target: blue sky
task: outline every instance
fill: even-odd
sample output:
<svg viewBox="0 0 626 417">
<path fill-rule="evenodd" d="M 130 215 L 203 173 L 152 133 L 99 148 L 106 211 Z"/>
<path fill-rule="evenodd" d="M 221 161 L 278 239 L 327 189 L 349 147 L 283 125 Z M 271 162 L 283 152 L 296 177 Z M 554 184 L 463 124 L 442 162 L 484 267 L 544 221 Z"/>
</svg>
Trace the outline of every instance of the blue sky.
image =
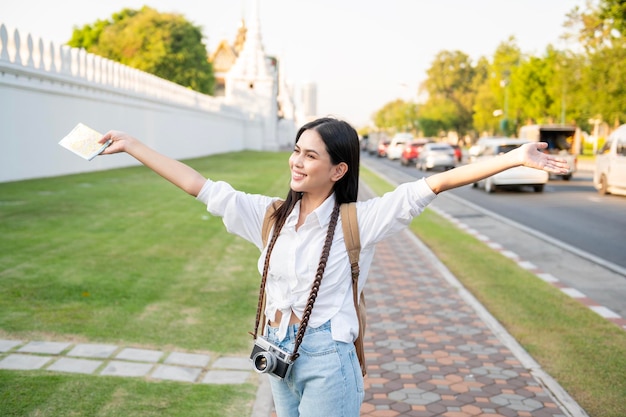
<svg viewBox="0 0 626 417">
<path fill-rule="evenodd" d="M 416 99 L 417 86 L 427 77 L 425 73 L 437 53 L 443 50 L 461 50 L 475 60 L 482 56 L 491 56 L 500 43 L 514 35 L 523 53 L 541 55 L 549 43 L 560 49 L 571 47 L 560 40 L 567 13 L 577 6 L 584 7 L 584 0 L 348 0 L 257 0 L 261 22 L 261 33 L 266 52 L 284 60 L 288 79 L 296 85 L 310 80 L 318 84 L 318 114 L 341 117 L 357 126 L 367 124 L 372 113 L 396 98 Z M 110 18 L 112 14 L 125 8 L 139 8 L 146 4 L 162 12 L 178 12 L 202 29 L 210 53 L 222 39 L 233 40 L 240 20 L 249 16 L 253 0 L 112 0 L 102 1 L 68 0 L 53 2 L 46 0 L 5 0 L 0 6 L 0 23 L 43 38 L 47 42 L 63 43 L 70 39 L 74 27 Z"/>
</svg>

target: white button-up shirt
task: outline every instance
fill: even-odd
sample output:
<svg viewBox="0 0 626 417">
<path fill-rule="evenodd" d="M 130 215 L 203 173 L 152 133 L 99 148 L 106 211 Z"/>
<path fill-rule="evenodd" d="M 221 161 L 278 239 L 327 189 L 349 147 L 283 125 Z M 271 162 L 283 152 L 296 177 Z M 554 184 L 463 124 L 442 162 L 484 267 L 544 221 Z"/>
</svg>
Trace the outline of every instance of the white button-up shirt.
<svg viewBox="0 0 626 417">
<path fill-rule="evenodd" d="M 298 202 L 284 224 L 271 255 L 266 286 L 267 299 L 265 313 L 269 320 L 274 321 L 277 311 L 283 312 L 278 334 L 281 339 L 285 337 L 292 310 L 301 319 L 317 269 L 335 201 L 334 193 L 306 218 L 305 222 L 296 230 L 300 207 Z M 363 289 L 373 257 L 376 243 L 406 227 L 436 196 L 424 179 L 403 184 L 383 196 L 357 202 L 357 215 L 361 244 L 360 261 L 359 292 Z M 334 235 L 333 241 L 319 291 L 308 324 L 313 329 L 330 320 L 333 340 L 352 343 L 358 335 L 358 322 L 352 296 L 350 264 L 345 245 L 340 216 Z M 227 183 L 208 180 L 196 198 L 207 205 L 207 210 L 213 215 L 222 217 L 228 232 L 238 235 L 256 245 L 262 251 L 258 263 L 259 273 L 263 271 L 266 250 L 263 246 L 261 232 L 263 220 L 268 207 L 276 198 L 259 195 L 248 194 L 235 190 Z"/>
</svg>

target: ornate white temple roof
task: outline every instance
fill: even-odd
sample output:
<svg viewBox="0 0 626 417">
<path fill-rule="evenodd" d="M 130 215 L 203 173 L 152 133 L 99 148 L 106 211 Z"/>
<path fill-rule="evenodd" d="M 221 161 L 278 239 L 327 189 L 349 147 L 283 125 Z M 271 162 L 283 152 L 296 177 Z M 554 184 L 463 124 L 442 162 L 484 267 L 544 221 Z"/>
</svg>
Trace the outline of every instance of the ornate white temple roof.
<svg viewBox="0 0 626 417">
<path fill-rule="evenodd" d="M 229 72 L 229 77 L 244 79 L 262 79 L 272 76 L 272 71 L 267 61 L 262 41 L 260 30 L 260 21 L 258 13 L 258 0 L 253 0 L 252 13 L 245 41 L 243 48 L 236 61 Z"/>
</svg>

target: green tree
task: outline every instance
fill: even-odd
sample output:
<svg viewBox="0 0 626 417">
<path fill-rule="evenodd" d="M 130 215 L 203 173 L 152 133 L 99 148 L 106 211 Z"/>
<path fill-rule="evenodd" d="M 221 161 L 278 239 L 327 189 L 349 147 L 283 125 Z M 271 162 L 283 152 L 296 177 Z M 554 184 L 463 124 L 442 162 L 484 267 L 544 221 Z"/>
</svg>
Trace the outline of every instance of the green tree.
<svg viewBox="0 0 626 417">
<path fill-rule="evenodd" d="M 568 13 L 564 26 L 566 30 L 564 38 L 576 41 L 590 54 L 604 47 L 610 46 L 613 38 L 613 21 L 603 15 L 602 9 L 591 0 L 587 0 L 586 7 L 584 10 L 578 6 Z"/>
<path fill-rule="evenodd" d="M 417 109 L 416 104 L 399 99 L 386 104 L 373 115 L 373 121 L 378 128 L 394 132 L 405 131 L 410 131 L 415 132 L 417 129 Z"/>
<path fill-rule="evenodd" d="M 572 123 L 577 125 L 584 129 L 589 129 L 588 122 L 592 114 L 591 105 L 589 98 L 590 91 L 585 81 L 585 76 L 588 65 L 586 56 L 582 54 L 569 51 L 559 51 L 560 60 L 559 77 L 562 82 L 563 100 L 563 118 L 565 123 Z"/>
<path fill-rule="evenodd" d="M 570 39 L 575 38 L 584 49 L 585 53 L 580 55 L 580 62 L 576 63 L 576 74 L 580 76 L 580 89 L 576 91 L 576 95 L 587 104 L 583 106 L 578 105 L 573 115 L 580 124 L 586 124 L 589 118 L 599 116 L 607 122 L 617 124 L 626 121 L 625 101 L 624 96 L 626 73 L 623 69 L 626 63 L 626 41 L 622 33 L 625 25 L 624 14 L 624 1 L 614 0 L 602 0 L 599 5 L 595 5 L 590 1 L 586 4 L 586 9 L 576 8 L 568 14 L 565 26 L 569 31 L 566 35 Z"/>
<path fill-rule="evenodd" d="M 513 96 L 515 89 L 512 84 L 515 77 L 514 75 L 523 59 L 523 56 L 515 38 L 511 36 L 506 40 L 499 44 L 495 51 L 489 71 L 488 83 L 493 94 L 499 106 L 501 117 L 498 128 L 499 133 L 508 136 L 515 132 L 518 123 L 518 110 L 515 106 L 516 101 Z"/>
<path fill-rule="evenodd" d="M 499 129 L 499 122 L 501 119 L 497 116 L 503 112 L 503 108 L 502 103 L 499 103 L 497 95 L 492 86 L 490 81 L 491 65 L 486 57 L 481 57 L 476 66 L 476 75 L 474 81 L 474 88 L 476 92 L 473 109 L 473 124 L 475 131 L 482 135 L 494 135 Z"/>
<path fill-rule="evenodd" d="M 458 107 L 451 101 L 439 96 L 430 97 L 424 105 L 420 106 L 419 113 L 419 125 L 425 137 L 438 137 L 444 135 L 446 131 L 451 130 L 458 122 Z"/>
<path fill-rule="evenodd" d="M 481 135 L 494 135 L 499 129 L 499 124 L 500 118 L 498 117 L 502 111 L 501 106 L 496 100 L 496 98 L 487 82 L 485 82 L 478 86 L 474 105 L 473 124 L 475 130 Z"/>
<path fill-rule="evenodd" d="M 554 79 L 553 68 L 547 60 L 534 56 L 521 63 L 511 75 L 510 90 L 510 103 L 516 110 L 517 119 L 523 122 L 532 120 L 536 123 L 543 123 L 554 122 L 554 113 L 550 113 L 550 109 L 554 107 L 554 98 L 550 93 L 550 86 Z"/>
<path fill-rule="evenodd" d="M 589 94 L 590 107 L 588 117 L 598 114 L 606 121 L 617 125 L 626 122 L 626 71 L 626 43 L 621 39 L 614 47 L 602 49 L 589 56 L 589 62 L 584 81 Z"/>
<path fill-rule="evenodd" d="M 420 87 L 428 93 L 429 98 L 426 105 L 430 107 L 429 113 L 438 113 L 447 115 L 444 119 L 438 120 L 445 130 L 452 130 L 457 132 L 460 137 L 472 131 L 473 106 L 476 94 L 474 84 L 475 70 L 468 55 L 460 51 L 440 51 L 427 71 L 428 78 Z M 440 109 L 445 108 L 446 112 L 435 112 L 434 109 Z M 448 111 L 453 109 L 454 116 Z"/>
<path fill-rule="evenodd" d="M 125 9 L 115 14 L 107 21 L 99 20 L 92 25 L 86 25 L 81 29 L 75 28 L 69 46 L 81 47 L 90 52 L 138 69 L 206 94 L 212 94 L 215 82 L 212 65 L 208 61 L 207 49 L 204 43 L 201 28 L 192 24 L 179 14 L 167 13 L 160 13 L 151 8 L 145 6 L 140 10 Z"/>
<path fill-rule="evenodd" d="M 623 35 L 626 34 L 626 0 L 602 0 L 600 6 L 600 19 L 609 19 L 612 23 L 612 27 Z"/>
</svg>

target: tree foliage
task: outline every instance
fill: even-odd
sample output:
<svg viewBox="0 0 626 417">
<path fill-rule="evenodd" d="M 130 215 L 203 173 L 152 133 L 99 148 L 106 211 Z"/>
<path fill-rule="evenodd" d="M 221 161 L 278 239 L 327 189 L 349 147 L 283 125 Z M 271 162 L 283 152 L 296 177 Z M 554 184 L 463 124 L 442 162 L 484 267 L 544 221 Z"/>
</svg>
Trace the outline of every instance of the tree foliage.
<svg viewBox="0 0 626 417">
<path fill-rule="evenodd" d="M 428 93 L 429 99 L 424 106 L 424 110 L 432 115 L 438 114 L 442 118 L 436 119 L 445 130 L 454 130 L 462 135 L 472 130 L 472 108 L 476 93 L 473 84 L 476 71 L 468 55 L 460 51 L 442 51 L 435 58 L 431 66 L 427 71 L 428 78 L 422 85 L 422 89 Z"/>
<path fill-rule="evenodd" d="M 110 20 L 98 20 L 93 24 L 74 29 L 69 45 L 75 47 L 83 48 L 90 52 L 155 75 L 206 94 L 212 94 L 215 81 L 212 66 L 208 61 L 207 49 L 204 43 L 201 28 L 193 25 L 180 15 L 171 13 L 160 13 L 145 5 L 141 10 L 126 9 L 114 14 Z"/>
<path fill-rule="evenodd" d="M 626 0 L 605 0 L 601 2 L 600 11 L 600 19 L 609 19 L 612 23 L 612 27 L 623 35 L 626 35 Z"/>
<path fill-rule="evenodd" d="M 461 137 L 466 133 L 474 136 L 499 134 L 514 135 L 524 123 L 559 123 L 574 124 L 586 130 L 590 128 L 590 119 L 600 118 L 614 126 L 626 122 L 626 0 L 589 0 L 585 8 L 576 7 L 564 17 L 565 37 L 579 46 L 560 50 L 549 44 L 542 54 L 527 56 L 522 53 L 514 37 L 510 37 L 499 45 L 491 57 L 479 57 L 475 63 L 462 51 L 440 51 L 427 71 L 427 77 L 421 87 L 428 97 L 426 101 L 415 108 L 418 130 L 425 136 L 441 136 L 453 131 Z M 406 125 L 406 119 L 389 117 L 387 104 L 373 119 L 379 128 L 394 129 Z"/>
<path fill-rule="evenodd" d="M 399 99 L 388 103 L 372 116 L 377 127 L 393 132 L 404 131 L 414 131 L 417 126 L 417 116 L 416 118 L 417 109 L 415 104 Z"/>
</svg>

